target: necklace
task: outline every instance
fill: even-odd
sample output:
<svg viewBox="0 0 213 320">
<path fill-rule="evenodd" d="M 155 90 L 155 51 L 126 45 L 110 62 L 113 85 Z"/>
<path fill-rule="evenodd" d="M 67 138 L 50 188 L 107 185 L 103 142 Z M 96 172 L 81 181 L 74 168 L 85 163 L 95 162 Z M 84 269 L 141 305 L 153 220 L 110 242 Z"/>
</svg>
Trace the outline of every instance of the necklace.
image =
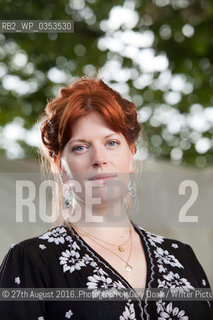
<svg viewBox="0 0 213 320">
<path fill-rule="evenodd" d="M 82 232 L 79 227 L 75 226 L 75 227 L 78 231 L 80 234 L 80 231 L 82 235 L 83 234 L 85 236 L 91 237 L 97 239 L 102 242 L 109 244 L 113 246 L 116 246 L 120 252 L 124 252 L 125 250 L 123 246 L 125 244 L 129 241 L 131 234 L 131 226 L 130 224 L 129 232 L 129 236 L 127 240 L 123 243 L 119 245 L 108 242 L 105 241 L 95 236 L 85 232 L 84 231 Z"/>
<path fill-rule="evenodd" d="M 131 242 L 129 255 L 127 261 L 120 257 L 118 254 L 111 250 L 107 248 L 100 244 L 92 238 L 90 234 L 86 234 L 85 232 L 85 236 L 86 236 L 92 240 L 100 246 L 116 255 L 117 256 L 126 263 L 125 268 L 125 269 L 127 272 L 131 272 L 132 271 L 132 267 L 129 263 L 130 255 L 131 257 L 132 245 L 132 230 L 130 225 L 130 238 Z M 83 233 L 78 231 L 77 233 L 80 233 L 78 234 L 83 235 Z M 102 240 L 101 241 L 106 243 L 108 243 Z M 73 229 L 75 228 L 72 225 Z M 78 227 L 77 229 L 79 229 Z"/>
</svg>

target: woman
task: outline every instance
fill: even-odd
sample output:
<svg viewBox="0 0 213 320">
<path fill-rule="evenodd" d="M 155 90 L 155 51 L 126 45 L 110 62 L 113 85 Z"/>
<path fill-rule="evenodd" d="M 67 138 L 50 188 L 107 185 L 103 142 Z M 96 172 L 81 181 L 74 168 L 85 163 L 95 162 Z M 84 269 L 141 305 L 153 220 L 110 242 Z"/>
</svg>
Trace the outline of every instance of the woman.
<svg viewBox="0 0 213 320">
<path fill-rule="evenodd" d="M 3 261 L 0 271 L 0 283 L 2 288 L 82 288 L 90 290 L 101 288 L 120 290 L 127 289 L 134 294 L 134 300 L 130 295 L 119 300 L 96 301 L 91 298 L 86 301 L 67 299 L 60 301 L 41 301 L 1 302 L 0 309 L 1 319 L 52 319 L 121 319 L 177 319 L 181 320 L 212 319 L 213 312 L 210 301 L 167 301 L 161 297 L 152 302 L 144 295 L 144 299 L 136 292 L 136 288 L 181 288 L 184 293 L 197 288 L 209 288 L 209 282 L 191 247 L 178 241 L 151 234 L 133 222 L 130 218 L 134 213 L 135 187 L 132 177 L 134 170 L 134 156 L 137 151 L 137 143 L 141 129 L 137 119 L 136 106 L 122 97 L 100 80 L 81 78 L 72 83 L 69 87 L 61 89 L 59 96 L 46 105 L 46 118 L 41 127 L 44 155 L 51 165 L 51 169 L 59 179 L 58 198 L 55 203 L 55 208 L 63 200 L 57 211 L 60 215 L 58 224 L 39 237 L 26 240 L 14 246 L 10 250 Z"/>
</svg>

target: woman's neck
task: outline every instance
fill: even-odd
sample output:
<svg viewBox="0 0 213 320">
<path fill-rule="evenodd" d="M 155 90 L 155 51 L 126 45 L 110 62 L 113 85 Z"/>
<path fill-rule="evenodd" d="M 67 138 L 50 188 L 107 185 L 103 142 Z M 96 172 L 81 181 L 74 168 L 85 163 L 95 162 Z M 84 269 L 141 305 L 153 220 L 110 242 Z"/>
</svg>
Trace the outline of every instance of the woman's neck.
<svg viewBox="0 0 213 320">
<path fill-rule="evenodd" d="M 79 230 L 84 233 L 87 233 L 94 236 L 104 240 L 112 242 L 121 240 L 125 238 L 129 232 L 130 226 L 131 226 L 130 217 L 127 211 L 125 206 L 122 201 L 118 201 L 105 205 L 93 205 L 91 211 L 91 208 L 85 207 L 83 203 L 79 204 L 81 209 L 81 216 L 76 222 L 75 215 L 68 220 L 75 229 L 75 230 Z"/>
</svg>

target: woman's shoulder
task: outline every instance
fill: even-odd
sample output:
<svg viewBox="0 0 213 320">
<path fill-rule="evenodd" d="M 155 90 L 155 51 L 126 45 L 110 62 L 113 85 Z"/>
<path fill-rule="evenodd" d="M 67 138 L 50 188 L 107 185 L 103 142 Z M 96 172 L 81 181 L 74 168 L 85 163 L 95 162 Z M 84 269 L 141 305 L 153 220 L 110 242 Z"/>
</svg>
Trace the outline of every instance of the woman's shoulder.
<svg viewBox="0 0 213 320">
<path fill-rule="evenodd" d="M 179 240 L 172 238 L 168 238 L 158 234 L 156 234 L 146 230 L 139 225 L 136 225 L 136 226 L 144 239 L 147 245 L 157 258 L 158 256 L 163 257 L 168 257 L 168 259 L 172 257 L 176 258 L 180 261 L 184 262 L 184 264 L 187 264 L 193 261 L 195 262 L 197 266 L 199 265 L 200 267 L 200 264 L 194 252 L 194 251 L 190 245 Z"/>
<path fill-rule="evenodd" d="M 67 248 L 69 239 L 68 230 L 64 226 L 60 225 L 52 228 L 37 236 L 22 241 L 15 244 L 11 245 L 2 262 L 0 268 L 0 285 L 7 287 L 11 287 L 11 285 L 18 285 L 22 284 L 30 287 L 30 284 L 38 286 L 46 286 L 50 281 L 50 270 L 52 266 L 59 257 L 62 251 Z M 39 279 L 37 283 L 35 283 L 36 279 Z"/>
<path fill-rule="evenodd" d="M 2 262 L 2 266 L 8 259 L 14 262 L 19 261 L 28 261 L 28 260 L 40 262 L 44 262 L 49 258 L 54 255 L 54 256 L 61 252 L 63 246 L 67 246 L 69 241 L 71 241 L 71 234 L 69 234 L 67 228 L 62 225 L 60 225 L 51 228 L 39 235 L 31 238 L 26 239 L 11 245 L 6 254 Z"/>
<path fill-rule="evenodd" d="M 37 248 L 42 250 L 46 249 L 46 246 L 55 247 L 61 244 L 65 244 L 66 240 L 69 240 L 70 236 L 66 227 L 62 225 L 58 225 L 46 230 L 46 231 L 37 236 L 29 238 L 26 239 L 11 245 L 10 250 L 11 248 L 14 252 L 15 251 L 23 250 L 27 252 L 31 252 Z"/>
<path fill-rule="evenodd" d="M 142 228 L 141 226 L 137 225 L 137 227 L 146 244 L 147 251 L 148 251 L 155 268 L 157 270 L 158 284 L 169 287 L 173 286 L 179 286 L 184 288 L 185 291 L 191 288 L 210 288 L 210 284 L 207 276 L 204 269 L 191 246 L 181 241 L 171 238 L 167 238 L 157 234 L 153 233 Z M 210 306 L 213 308 L 213 305 Z"/>
<path fill-rule="evenodd" d="M 158 247 L 159 246 L 164 248 L 164 249 L 168 248 L 169 249 L 183 249 L 184 247 L 188 247 L 189 245 L 179 240 L 173 238 L 169 238 L 165 237 L 162 235 L 151 232 L 143 228 L 142 226 L 135 224 L 135 225 L 139 231 L 140 231 L 144 238 L 148 241 L 150 245 L 154 247 Z"/>
<path fill-rule="evenodd" d="M 167 238 L 163 236 L 156 234 L 146 230 L 139 225 L 137 225 L 138 230 L 140 231 L 143 238 L 152 255 L 160 264 L 171 265 L 179 269 L 186 270 L 197 275 L 202 275 L 205 280 L 206 284 L 208 281 L 206 278 L 205 272 L 196 255 L 194 251 L 190 245 L 179 240 L 171 238 Z"/>
</svg>

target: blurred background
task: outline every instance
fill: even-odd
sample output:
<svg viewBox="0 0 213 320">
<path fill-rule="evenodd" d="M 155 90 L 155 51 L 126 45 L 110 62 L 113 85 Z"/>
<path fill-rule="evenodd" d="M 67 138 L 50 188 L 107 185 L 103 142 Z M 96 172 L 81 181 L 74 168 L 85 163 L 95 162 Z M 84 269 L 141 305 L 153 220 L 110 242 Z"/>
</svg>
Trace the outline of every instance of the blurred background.
<svg viewBox="0 0 213 320">
<path fill-rule="evenodd" d="M 1 20 L 74 20 L 74 33 L 0 33 L 0 183 L 0 256 L 1 260 L 11 244 L 43 232 L 49 227 L 38 219 L 33 224 L 28 222 L 17 224 L 15 217 L 15 189 L 17 179 L 23 179 L 24 173 L 38 184 L 40 177 L 37 149 L 40 143 L 39 119 L 48 100 L 57 95 L 61 87 L 70 84 L 76 77 L 96 75 L 97 71 L 104 81 L 136 104 L 138 109 L 138 119 L 141 124 L 146 142 L 141 149 L 141 156 L 143 160 L 143 172 L 138 184 L 138 189 L 142 214 L 134 218 L 139 224 L 154 232 L 189 243 L 193 248 L 213 286 L 213 232 L 212 217 L 213 127 L 213 2 L 209 0 L 139 0 L 117 1 L 89 0 L 51 0 L 22 1 L 1 0 L 0 4 Z M 198 217 L 197 221 L 181 223 L 178 219 L 181 210 L 185 204 L 185 215 Z M 181 194 L 179 187 L 184 180 L 194 181 L 194 185 L 188 182 L 186 192 Z M 191 195 L 195 196 L 190 203 Z"/>
</svg>

